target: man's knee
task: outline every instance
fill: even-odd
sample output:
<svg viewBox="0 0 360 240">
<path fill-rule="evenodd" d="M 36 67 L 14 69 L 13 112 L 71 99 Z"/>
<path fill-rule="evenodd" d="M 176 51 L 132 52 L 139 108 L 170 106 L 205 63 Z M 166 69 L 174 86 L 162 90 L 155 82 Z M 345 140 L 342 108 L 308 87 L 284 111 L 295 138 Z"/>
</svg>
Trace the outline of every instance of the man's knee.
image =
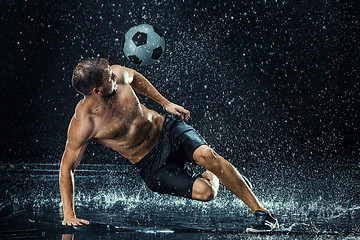
<svg viewBox="0 0 360 240">
<path fill-rule="evenodd" d="M 213 187 L 211 182 L 208 180 L 204 178 L 200 178 L 198 179 L 197 179 L 194 185 L 193 190 L 192 198 L 195 200 L 204 201 L 209 201 L 213 200 L 216 196 L 218 191 L 217 191 L 216 187 Z"/>
<path fill-rule="evenodd" d="M 207 145 L 203 145 L 198 148 L 195 151 L 193 155 L 193 158 L 195 162 L 199 165 L 204 167 L 205 168 L 210 170 L 218 167 L 220 163 L 219 160 L 217 153 Z"/>
<path fill-rule="evenodd" d="M 207 201 L 205 202 L 213 200 L 216 196 L 217 195 L 217 191 L 216 191 L 212 188 L 210 187 L 206 189 L 202 194 L 202 201 Z"/>
</svg>

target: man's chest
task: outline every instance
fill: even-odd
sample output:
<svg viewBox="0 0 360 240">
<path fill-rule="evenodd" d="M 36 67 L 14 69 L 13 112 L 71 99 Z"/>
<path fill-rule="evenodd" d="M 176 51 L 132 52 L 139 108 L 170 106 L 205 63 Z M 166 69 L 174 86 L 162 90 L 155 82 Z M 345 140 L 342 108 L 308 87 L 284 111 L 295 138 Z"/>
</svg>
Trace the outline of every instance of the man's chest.
<svg viewBox="0 0 360 240">
<path fill-rule="evenodd" d="M 100 112 L 93 118 L 94 124 L 95 139 L 120 139 L 125 138 L 128 133 L 130 132 L 135 120 L 141 116 L 141 107 L 139 102 L 136 97 L 130 95 L 120 96 L 111 104 L 111 108 L 104 109 Z"/>
</svg>

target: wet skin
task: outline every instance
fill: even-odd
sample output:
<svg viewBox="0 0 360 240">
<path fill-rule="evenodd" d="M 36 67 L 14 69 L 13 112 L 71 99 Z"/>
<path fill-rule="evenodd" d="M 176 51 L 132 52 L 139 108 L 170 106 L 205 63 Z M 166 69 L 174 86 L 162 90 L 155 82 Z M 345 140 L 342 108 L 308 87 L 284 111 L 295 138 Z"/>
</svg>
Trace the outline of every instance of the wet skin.
<svg viewBox="0 0 360 240">
<path fill-rule="evenodd" d="M 186 121 L 191 115 L 186 109 L 167 100 L 140 74 L 133 70 L 116 65 L 107 68 L 102 85 L 93 88 L 90 95 L 86 95 L 78 104 L 68 130 L 68 137 L 60 168 L 59 180 L 64 212 L 63 225 L 77 225 L 90 224 L 87 220 L 77 218 L 74 209 L 74 176 L 75 168 L 79 163 L 89 141 L 94 141 L 104 145 L 116 151 L 134 163 L 140 161 L 155 146 L 160 134 L 164 121 L 164 117 L 154 111 L 147 108 L 140 103 L 133 89 L 159 103 L 170 113 L 176 115 Z M 258 200 L 235 167 L 205 144 L 195 150 L 193 154 L 193 161 L 206 169 L 201 178 L 195 180 L 192 190 L 192 200 L 210 201 L 217 195 L 219 184 L 219 180 L 254 212 L 258 210 L 267 211 Z"/>
<path fill-rule="evenodd" d="M 85 96 L 77 105 L 74 116 L 71 120 L 68 131 L 68 138 L 62 160 L 60 171 L 60 187 L 63 201 L 64 215 L 63 225 L 77 225 L 88 224 L 88 221 L 76 218 L 74 208 L 74 201 L 73 197 L 74 185 L 74 172 L 76 167 L 79 163 L 89 141 L 92 140 L 116 151 L 133 163 L 140 161 L 156 144 L 161 132 L 162 126 L 164 121 L 164 117 L 154 111 L 149 109 L 142 105 L 134 92 L 133 87 L 138 91 L 146 96 L 151 91 L 151 98 L 161 104 L 168 112 L 176 115 L 184 120 L 188 119 L 190 115 L 188 111 L 181 107 L 168 101 L 140 74 L 133 70 L 117 65 L 109 67 L 102 86 L 94 88 L 90 95 Z"/>
<path fill-rule="evenodd" d="M 98 104 L 94 104 L 87 105 L 85 100 L 79 103 L 76 111 L 82 112 L 81 116 L 79 120 L 83 122 L 83 118 L 88 118 L 89 122 L 92 126 L 92 130 L 89 137 L 95 142 L 99 143 L 118 152 L 124 157 L 135 163 L 144 157 L 155 145 L 160 135 L 164 117 L 154 111 L 147 108 L 140 103 L 131 86 L 125 82 L 124 76 L 121 71 L 122 68 L 118 68 L 114 67 L 116 78 L 117 86 L 117 91 L 109 99 L 105 99 L 105 105 L 101 100 Z"/>
</svg>

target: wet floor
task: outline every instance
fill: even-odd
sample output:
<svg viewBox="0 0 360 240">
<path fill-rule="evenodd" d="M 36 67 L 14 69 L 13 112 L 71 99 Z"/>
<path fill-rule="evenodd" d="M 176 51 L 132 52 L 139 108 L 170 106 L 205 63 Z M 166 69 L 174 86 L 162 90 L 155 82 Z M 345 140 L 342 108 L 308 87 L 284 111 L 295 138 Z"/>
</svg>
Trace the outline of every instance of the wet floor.
<svg viewBox="0 0 360 240">
<path fill-rule="evenodd" d="M 264 204 L 278 215 L 280 223 L 279 231 L 269 234 L 249 234 L 244 231 L 253 219 L 252 214 L 241 201 L 237 199 L 222 187 L 218 196 L 215 200 L 205 203 L 149 192 L 131 165 L 81 165 L 76 173 L 76 192 L 75 203 L 78 216 L 91 222 L 91 226 L 71 228 L 61 226 L 62 213 L 60 197 L 58 186 L 57 164 L 3 164 L 1 168 L 1 181 L 6 190 L 2 191 L 0 208 L 1 234 L 3 238 L 46 239 L 110 239 L 114 238 L 129 239 L 356 239 L 360 238 L 360 207 L 357 196 L 348 192 L 352 189 L 342 189 L 349 194 L 340 199 L 332 192 L 318 194 L 315 198 L 307 200 L 306 192 L 302 198 L 294 191 L 283 196 L 272 195 L 272 200 L 260 195 Z M 354 165 L 338 167 L 339 171 L 333 173 L 333 177 L 327 180 L 327 185 L 338 184 L 345 186 L 356 183 L 359 166 Z M 290 186 L 284 186 L 282 181 L 276 186 L 270 186 L 265 190 L 261 181 L 253 182 L 255 193 L 259 194 L 275 188 L 281 188 L 286 192 Z M 320 179 L 329 174 L 326 171 L 318 174 Z M 310 183 L 309 189 L 316 190 L 316 185 Z M 341 194 L 341 186 L 335 190 Z M 346 177 L 347 181 L 342 180 Z"/>
</svg>

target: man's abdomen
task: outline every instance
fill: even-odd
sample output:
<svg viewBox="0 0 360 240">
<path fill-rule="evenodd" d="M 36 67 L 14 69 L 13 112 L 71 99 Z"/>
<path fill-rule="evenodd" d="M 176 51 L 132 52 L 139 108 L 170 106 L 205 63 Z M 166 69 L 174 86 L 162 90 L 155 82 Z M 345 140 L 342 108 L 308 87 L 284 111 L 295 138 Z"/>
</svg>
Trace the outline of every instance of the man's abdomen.
<svg viewBox="0 0 360 240">
<path fill-rule="evenodd" d="M 127 135 L 127 141 L 128 143 L 126 148 L 122 148 L 117 150 L 120 154 L 134 163 L 138 162 L 154 148 L 160 136 L 163 123 L 165 118 L 156 112 L 148 109 L 144 108 L 144 113 L 141 119 L 135 120 L 129 131 Z"/>
</svg>

